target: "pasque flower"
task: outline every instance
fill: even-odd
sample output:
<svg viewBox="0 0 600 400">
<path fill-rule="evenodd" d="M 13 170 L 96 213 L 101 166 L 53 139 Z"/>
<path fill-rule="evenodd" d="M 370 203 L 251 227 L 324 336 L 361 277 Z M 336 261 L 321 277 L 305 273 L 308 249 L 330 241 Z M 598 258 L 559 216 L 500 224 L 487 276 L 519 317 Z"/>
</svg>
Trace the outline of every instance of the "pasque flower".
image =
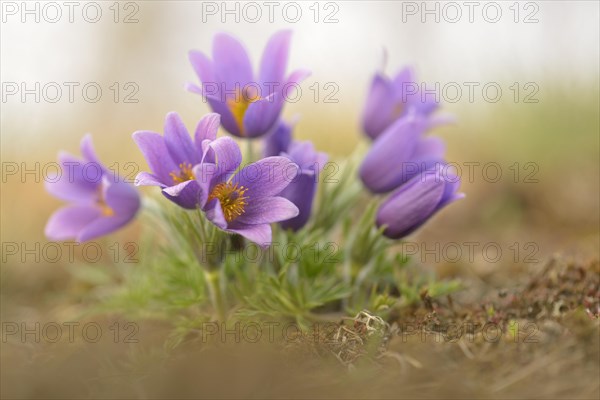
<svg viewBox="0 0 600 400">
<path fill-rule="evenodd" d="M 286 198 L 295 204 L 299 208 L 299 213 L 296 217 L 280 222 L 280 225 L 285 229 L 289 229 L 296 231 L 302 228 L 308 221 L 311 214 L 313 201 L 316 193 L 318 181 L 318 174 L 323 168 L 328 158 L 326 154 L 315 150 L 313 143 L 309 141 L 293 141 L 291 133 L 292 129 L 291 125 L 281 121 L 275 131 L 265 139 L 265 156 L 280 155 L 287 157 L 300 167 L 300 171 L 287 187 L 281 192 L 280 196 Z"/>
<path fill-rule="evenodd" d="M 364 132 L 372 139 L 376 139 L 380 135 L 399 118 L 405 115 L 411 110 L 421 114 L 427 115 L 433 112 L 438 106 L 435 96 L 431 93 L 422 93 L 421 85 L 415 81 L 415 73 L 410 67 L 406 67 L 397 73 L 392 80 L 379 71 L 373 78 L 368 92 L 365 106 L 363 111 L 362 122 Z"/>
<path fill-rule="evenodd" d="M 376 223 L 378 227 L 385 226 L 384 235 L 393 239 L 399 239 L 413 232 L 423 224 L 438 211 L 452 202 L 465 196 L 461 193 L 457 193 L 460 183 L 460 179 L 445 168 L 443 164 L 438 164 L 434 167 L 412 178 L 393 192 L 381 205 L 377 212 Z"/>
<path fill-rule="evenodd" d="M 430 118 L 415 112 L 411 112 L 397 120 L 380 135 L 374 142 L 362 163 L 359 172 L 361 178 L 366 187 L 375 193 L 383 193 L 388 192 L 403 184 L 422 171 L 431 168 L 437 163 L 441 162 L 444 158 L 445 146 L 441 138 L 423 135 L 430 128 L 433 122 Z"/>
<path fill-rule="evenodd" d="M 220 116 L 215 113 L 208 114 L 201 119 L 197 126 L 193 141 L 177 113 L 171 112 L 166 117 L 164 128 L 164 137 L 157 133 L 149 131 L 138 131 L 133 134 L 133 138 L 143 154 L 152 172 L 140 172 L 136 178 L 136 185 L 149 186 L 159 186 L 166 197 L 182 207 L 193 210 L 198 205 L 200 188 L 193 173 L 193 167 L 201 162 L 204 152 L 203 146 L 215 139 L 220 122 Z"/>
<path fill-rule="evenodd" d="M 286 157 L 268 157 L 247 165 L 235 173 L 242 161 L 241 152 L 236 142 L 228 137 L 222 137 L 207 144 L 206 155 L 211 157 L 213 162 L 205 161 L 193 168 L 193 172 L 200 187 L 200 205 L 208 220 L 224 231 L 241 235 L 263 247 L 270 245 L 272 238 L 271 223 L 282 221 L 298 215 L 298 209 L 293 203 L 279 195 L 285 189 L 298 173 L 299 167 Z"/>
<path fill-rule="evenodd" d="M 238 40 L 227 34 L 222 33 L 215 36 L 213 43 L 212 60 L 200 51 L 190 51 L 189 56 L 190 61 L 202 84 L 202 88 L 192 83 L 186 86 L 189 91 L 202 95 L 210 105 L 213 111 L 221 115 L 221 123 L 228 132 L 239 137 L 253 138 L 266 134 L 274 126 L 281 112 L 288 91 L 296 90 L 292 88 L 309 75 L 308 71 L 298 70 L 285 77 L 291 31 L 281 31 L 274 34 L 269 40 L 263 53 L 258 73 L 254 73 L 246 50 Z"/>
<path fill-rule="evenodd" d="M 280 121 L 274 130 L 269 135 L 265 137 L 263 145 L 264 145 L 263 151 L 264 157 L 277 156 L 283 152 L 287 152 L 292 142 L 292 131 L 293 125 L 282 121 Z"/>
<path fill-rule="evenodd" d="M 98 159 L 93 148 L 91 135 L 87 134 L 82 140 L 80 146 L 83 160 L 67 153 L 59 153 L 60 173 L 47 177 L 45 186 L 48 192 L 59 199 L 67 201 L 68 205 L 56 211 L 50 218 L 45 228 L 45 235 L 52 240 L 65 240 L 74 239 L 80 242 L 88 241 L 110 233 L 125 225 L 134 218 L 140 206 L 140 198 L 135 188 L 105 167 Z"/>
</svg>

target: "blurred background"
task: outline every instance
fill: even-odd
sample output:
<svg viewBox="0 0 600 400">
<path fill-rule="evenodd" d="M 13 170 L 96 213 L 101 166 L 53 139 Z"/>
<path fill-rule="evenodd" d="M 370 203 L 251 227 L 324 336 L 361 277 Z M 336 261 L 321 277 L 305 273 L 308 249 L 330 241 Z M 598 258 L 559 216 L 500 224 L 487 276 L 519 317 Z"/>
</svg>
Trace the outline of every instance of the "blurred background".
<svg viewBox="0 0 600 400">
<path fill-rule="evenodd" d="M 91 132 L 99 155 L 106 164 L 117 166 L 125 176 L 147 167 L 130 136 L 136 130 L 147 129 L 161 132 L 165 113 L 179 111 L 190 130 L 209 109 L 199 96 L 183 90 L 186 82 L 199 82 L 186 57 L 191 48 L 210 53 L 215 32 L 231 32 L 244 42 L 256 67 L 269 35 L 280 29 L 294 30 L 288 71 L 298 68 L 312 69 L 312 74 L 303 84 L 299 101 L 285 105 L 284 118 L 301 117 L 294 135 L 314 141 L 317 147 L 336 156 L 348 155 L 362 138 L 359 121 L 372 73 L 383 68 L 390 75 L 406 64 L 415 67 L 418 81 L 441 89 L 442 111 L 456 115 L 457 123 L 434 131 L 448 141 L 448 159 L 463 166 L 463 190 L 469 197 L 438 216 L 418 236 L 439 240 L 448 235 L 503 231 L 509 236 L 538 227 L 556 251 L 574 245 L 596 249 L 598 234 L 598 59 L 598 2 L 570 1 L 466 4 L 438 2 L 364 2 L 278 3 L 271 8 L 263 3 L 179 2 L 146 1 L 123 3 L 78 3 L 72 8 L 59 4 L 4 2 L 1 38 L 2 106 L 1 131 L 3 172 L 1 201 L 3 242 L 44 242 L 43 227 L 48 217 L 61 203 L 45 193 L 42 182 L 46 163 L 55 161 L 58 150 L 78 153 L 78 142 L 85 132 Z M 497 162 L 503 174 L 496 183 L 489 180 L 496 167 L 484 171 L 485 163 Z M 476 163 L 468 180 L 468 162 Z M 54 271 L 38 264 L 35 271 Z"/>
<path fill-rule="evenodd" d="M 91 131 L 99 157 L 108 165 L 116 164 L 124 175 L 132 173 L 126 163 L 133 161 L 140 172 L 148 168 L 130 136 L 136 130 L 162 131 L 164 115 L 177 110 L 191 131 L 209 108 L 198 95 L 184 91 L 185 82 L 199 82 L 186 56 L 191 48 L 210 54 L 214 34 L 225 30 L 243 40 L 256 68 L 268 37 L 281 28 L 294 30 L 288 69 L 307 68 L 313 73 L 302 85 L 302 95 L 296 103 L 285 104 L 284 118 L 300 117 L 295 133 L 297 138 L 314 141 L 318 149 L 329 152 L 334 159 L 349 154 L 363 140 L 359 120 L 372 74 L 383 67 L 389 75 L 406 65 L 415 67 L 418 81 L 442 89 L 441 112 L 453 114 L 458 122 L 431 132 L 447 139 L 448 159 L 462 165 L 464 199 L 444 210 L 410 239 L 423 243 L 481 241 L 498 242 L 505 251 L 513 243 L 536 243 L 535 262 L 505 256 L 497 264 L 478 259 L 459 268 L 445 261 L 425 260 L 432 269 L 452 274 L 469 274 L 506 283 L 515 265 L 535 264 L 558 252 L 585 258 L 598 256 L 599 230 L 599 3 L 594 1 L 476 2 L 474 9 L 462 3 L 392 1 L 278 2 L 272 11 L 261 1 L 252 6 L 237 2 L 151 1 L 79 3 L 71 10 L 62 3 L 49 7 L 43 2 L 2 2 L 1 51 L 1 156 L 2 160 L 1 241 L 33 247 L 47 243 L 42 232 L 49 215 L 62 204 L 43 190 L 44 164 L 53 162 L 61 149 L 78 155 L 81 136 Z M 56 315 L 69 315 L 61 293 L 66 284 L 68 260 L 63 257 L 55 264 L 18 254 L 7 256 L 3 247 L 2 274 L 2 318 L 35 319 L 49 310 Z M 136 222 L 105 242 L 136 240 L 141 226 Z M 496 180 L 494 169 L 483 171 L 487 162 L 498 165 L 503 175 Z M 65 82 L 74 83 L 73 98 Z M 468 175 L 467 162 L 473 165 L 472 175 Z M 96 102 L 95 87 L 102 91 Z M 56 85 L 63 91 L 57 97 Z"/>
</svg>

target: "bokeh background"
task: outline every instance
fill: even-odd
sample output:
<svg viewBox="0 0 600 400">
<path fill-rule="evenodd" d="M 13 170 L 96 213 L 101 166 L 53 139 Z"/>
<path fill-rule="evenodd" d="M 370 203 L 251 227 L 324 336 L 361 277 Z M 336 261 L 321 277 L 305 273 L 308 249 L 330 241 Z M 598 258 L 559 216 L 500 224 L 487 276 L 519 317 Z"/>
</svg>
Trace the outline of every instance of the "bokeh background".
<svg viewBox="0 0 600 400">
<path fill-rule="evenodd" d="M 393 73 L 406 64 L 415 67 L 418 81 L 449 88 L 441 110 L 456 115 L 457 124 L 436 131 L 448 141 L 448 159 L 459 163 L 480 162 L 471 181 L 462 183 L 467 199 L 452 206 L 420 232 L 420 236 L 440 240 L 448 234 L 457 239 L 472 232 L 477 235 L 515 235 L 538 228 L 550 251 L 598 243 L 598 3 L 587 1 L 562 1 L 523 3 L 479 3 L 471 10 L 461 3 L 377 2 L 348 1 L 290 6 L 284 2 L 275 6 L 270 23 L 269 7 L 257 2 L 262 15 L 254 24 L 256 8 L 241 3 L 144 1 L 118 5 L 118 16 L 112 3 L 98 2 L 102 15 L 94 24 L 96 8 L 80 2 L 72 11 L 73 22 L 69 22 L 69 9 L 63 5 L 58 23 L 56 9 L 37 2 L 38 14 L 23 14 L 25 8 L 36 10 L 35 4 L 4 2 L 1 47 L 2 84 L 23 84 L 29 89 L 56 81 L 63 89 L 59 101 L 49 102 L 55 95 L 52 89 L 36 103 L 34 95 L 2 94 L 2 242 L 44 242 L 43 227 L 50 213 L 61 203 L 46 194 L 42 185 L 44 165 L 55 160 L 59 149 L 78 153 L 78 142 L 85 132 L 92 132 L 98 153 L 107 164 L 117 163 L 124 175 L 132 172 L 124 163 L 132 161 L 140 171 L 147 167 L 130 136 L 136 129 L 162 130 L 164 115 L 177 110 L 190 128 L 209 110 L 198 95 L 184 91 L 185 82 L 198 82 L 186 56 L 190 48 L 210 52 L 214 33 L 228 31 L 243 40 L 256 66 L 268 37 L 279 28 L 294 30 L 289 68 L 309 68 L 313 74 L 302 84 L 302 97 L 284 109 L 284 118 L 300 117 L 295 136 L 314 141 L 318 148 L 340 157 L 349 154 L 361 139 L 360 116 L 371 75 L 385 64 L 385 71 Z M 100 100 L 92 104 L 82 96 L 82 87 L 91 81 L 103 89 Z M 482 166 L 497 161 L 504 175 L 497 183 L 484 179 Z M 503 93 L 497 102 L 486 101 L 482 88 L 490 82 L 499 85 Z M 64 82 L 77 82 L 72 103 Z M 34 276 L 56 270 L 37 264 Z M 14 176 L 8 173 L 7 163 L 18 163 L 19 171 Z M 521 171 L 517 184 L 510 166 L 517 162 Z M 132 97 L 137 103 L 123 102 L 133 90 L 130 81 L 139 89 Z M 526 173 L 535 172 L 536 183 L 523 183 Z M 465 82 L 477 83 L 471 100 Z M 457 102 L 453 88 L 457 83 L 463 94 Z M 527 162 L 535 163 L 539 171 L 524 170 Z M 20 178 L 25 168 L 40 172 Z M 526 96 L 536 90 L 528 82 L 538 88 L 528 104 Z M 324 101 L 330 92 L 336 104 Z M 516 103 L 514 82 L 520 87 Z M 115 103 L 115 81 L 120 91 Z M 238 15 L 223 13 L 238 8 Z M 315 103 L 315 86 L 321 91 Z M 338 91 L 324 85 L 334 83 Z"/>
<path fill-rule="evenodd" d="M 132 161 L 143 171 L 147 167 L 131 138 L 131 132 L 143 129 L 161 132 L 166 112 L 179 111 L 190 130 L 209 109 L 199 96 L 184 91 L 185 82 L 198 82 L 186 55 L 191 48 L 210 53 L 214 33 L 222 31 L 234 34 L 244 42 L 256 67 L 268 36 L 280 29 L 294 30 L 288 71 L 300 67 L 312 70 L 312 74 L 302 85 L 302 98 L 285 107 L 284 118 L 300 117 L 295 136 L 311 141 L 334 158 L 349 155 L 362 140 L 360 117 L 370 79 L 384 65 L 387 73 L 394 73 L 404 65 L 414 66 L 419 82 L 460 85 L 463 96 L 457 101 L 442 98 L 442 111 L 456 116 L 457 123 L 436 129 L 435 133 L 447 139 L 449 161 L 499 164 L 504 175 L 496 182 L 484 179 L 482 167 L 475 167 L 473 179 L 463 179 L 462 190 L 468 196 L 436 216 L 410 240 L 421 242 L 495 241 L 505 250 L 512 243 L 535 242 L 539 248 L 534 257 L 541 263 L 556 252 L 590 259 L 598 255 L 599 233 L 599 3 L 594 1 L 497 2 L 502 16 L 494 24 L 496 6 L 485 13 L 486 2 L 478 3 L 470 23 L 467 6 L 458 1 L 461 19 L 454 23 L 455 11 L 444 2 L 342 1 L 317 3 L 319 14 L 316 23 L 314 3 L 297 2 L 302 14 L 297 23 L 287 22 L 282 13 L 286 3 L 278 3 L 270 23 L 267 6 L 258 1 L 263 16 L 255 23 L 243 20 L 243 3 L 209 3 L 220 10 L 216 15 L 206 15 L 207 3 L 191 1 L 140 1 L 118 3 L 118 23 L 113 2 L 100 1 L 101 17 L 97 23 L 86 22 L 81 13 L 87 3 L 78 3 L 70 23 L 67 6 L 61 5 L 62 18 L 54 24 L 55 11 L 37 2 L 3 2 L 0 48 L 3 90 L 1 108 L 1 154 L 3 169 L 1 196 L 1 240 L 32 246 L 46 243 L 43 232 L 47 218 L 61 203 L 44 192 L 42 166 L 55 160 L 60 149 L 77 154 L 81 136 L 91 131 L 100 158 L 110 165 L 116 162 L 126 174 L 125 163 Z M 53 263 L 20 258 L 20 254 L 2 260 L 2 319 L 35 320 L 46 313 L 64 317 L 71 309 L 64 291 L 69 284 L 68 259 Z M 425 262 L 428 268 L 452 275 L 472 275 L 506 284 L 515 265 L 511 257 L 489 264 L 479 257 L 474 263 Z M 58 102 L 6 94 L 5 88 L 12 83 L 30 88 L 56 81 L 64 89 Z M 90 81 L 102 87 L 102 97 L 95 104 L 84 100 L 80 89 Z M 500 86 L 503 93 L 497 102 L 486 101 L 481 88 L 489 82 Z M 140 225 L 135 223 L 113 236 L 119 242 L 138 239 Z M 39 170 L 39 175 L 7 175 L 8 164 Z M 324 102 L 326 84 L 332 82 L 340 89 L 333 96 L 335 103 Z M 132 96 L 138 103 L 125 103 L 126 83 L 134 83 L 139 90 Z M 525 163 L 535 163 L 535 182 L 525 182 Z M 237 23 L 234 15 L 221 15 L 223 6 L 240 9 L 242 16 Z M 22 15 L 23 4 L 40 11 L 40 22 L 32 15 Z M 540 89 L 530 98 L 536 102 L 525 102 L 528 82 Z M 77 82 L 73 103 L 63 82 Z M 465 82 L 478 83 L 471 101 Z M 519 163 L 521 176 L 515 183 L 513 164 Z M 113 98 L 115 81 L 120 89 L 118 102 Z M 315 103 L 313 86 L 320 87 L 320 97 Z M 516 82 L 521 91 L 516 102 L 513 88 Z M 424 14 L 424 6 L 439 14 Z M 127 15 L 138 22 L 123 23 Z M 288 19 L 294 19 L 294 11 L 289 9 Z M 326 16 L 338 21 L 324 23 Z"/>
</svg>

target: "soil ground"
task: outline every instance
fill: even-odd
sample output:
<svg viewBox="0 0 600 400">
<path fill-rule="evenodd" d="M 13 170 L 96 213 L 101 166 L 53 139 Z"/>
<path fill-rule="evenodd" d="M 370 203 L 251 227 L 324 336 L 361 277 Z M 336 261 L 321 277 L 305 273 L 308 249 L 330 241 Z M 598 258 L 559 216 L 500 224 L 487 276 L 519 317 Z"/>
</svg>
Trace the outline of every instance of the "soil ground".
<svg viewBox="0 0 600 400">
<path fill-rule="evenodd" d="M 419 303 L 391 315 L 386 322 L 365 314 L 316 326 L 315 332 L 286 341 L 252 344 L 245 341 L 227 340 L 208 345 L 195 336 L 168 354 L 161 344 L 167 331 L 160 323 L 139 322 L 139 342 L 130 344 L 108 340 L 80 343 L 37 343 L 2 340 L 2 398 L 9 398 L 249 398 L 583 398 L 598 399 L 600 395 L 600 319 L 600 264 L 596 261 L 583 263 L 557 258 L 535 271 L 512 277 L 519 283 L 508 289 L 487 287 L 483 281 L 466 282 L 467 289 L 451 297 L 433 299 L 424 291 Z M 110 326 L 114 320 L 108 319 L 105 326 Z"/>
</svg>

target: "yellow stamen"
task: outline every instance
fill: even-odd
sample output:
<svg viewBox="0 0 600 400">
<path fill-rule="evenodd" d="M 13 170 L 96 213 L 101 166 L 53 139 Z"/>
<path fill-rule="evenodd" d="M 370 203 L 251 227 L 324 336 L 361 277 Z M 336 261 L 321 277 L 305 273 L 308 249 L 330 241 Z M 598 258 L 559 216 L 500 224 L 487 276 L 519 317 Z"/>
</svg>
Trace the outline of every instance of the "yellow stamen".
<svg viewBox="0 0 600 400">
<path fill-rule="evenodd" d="M 192 165 L 189 163 L 183 163 L 179 164 L 180 170 L 172 172 L 169 174 L 175 184 L 184 182 L 195 179 L 192 169 Z"/>
<path fill-rule="evenodd" d="M 248 198 L 245 194 L 248 189 L 243 186 L 234 185 L 228 182 L 216 184 L 209 196 L 208 201 L 215 199 L 219 201 L 225 217 L 226 221 L 230 222 L 244 213 Z"/>
<path fill-rule="evenodd" d="M 106 217 L 110 217 L 114 215 L 114 210 L 109 206 L 106 203 L 102 202 L 103 203 L 99 203 L 99 205 L 101 209 L 102 215 Z"/>
<path fill-rule="evenodd" d="M 101 212 L 104 217 L 110 217 L 114 215 L 114 210 L 107 204 L 105 199 L 104 196 L 104 191 L 102 186 L 99 186 L 97 192 L 98 196 L 96 202 L 97 206 L 100 208 Z"/>
<path fill-rule="evenodd" d="M 226 103 L 234 118 L 242 135 L 245 135 L 245 132 L 243 124 L 243 120 L 246 112 L 250 104 L 261 99 L 257 92 L 257 88 L 252 86 L 249 87 L 245 87 L 244 90 L 237 90 L 235 96 L 231 98 L 227 99 Z"/>
<path fill-rule="evenodd" d="M 396 104 L 395 105 L 392 111 L 393 118 L 395 119 L 401 116 L 403 113 L 405 109 L 405 107 L 404 103 L 400 102 Z"/>
</svg>

